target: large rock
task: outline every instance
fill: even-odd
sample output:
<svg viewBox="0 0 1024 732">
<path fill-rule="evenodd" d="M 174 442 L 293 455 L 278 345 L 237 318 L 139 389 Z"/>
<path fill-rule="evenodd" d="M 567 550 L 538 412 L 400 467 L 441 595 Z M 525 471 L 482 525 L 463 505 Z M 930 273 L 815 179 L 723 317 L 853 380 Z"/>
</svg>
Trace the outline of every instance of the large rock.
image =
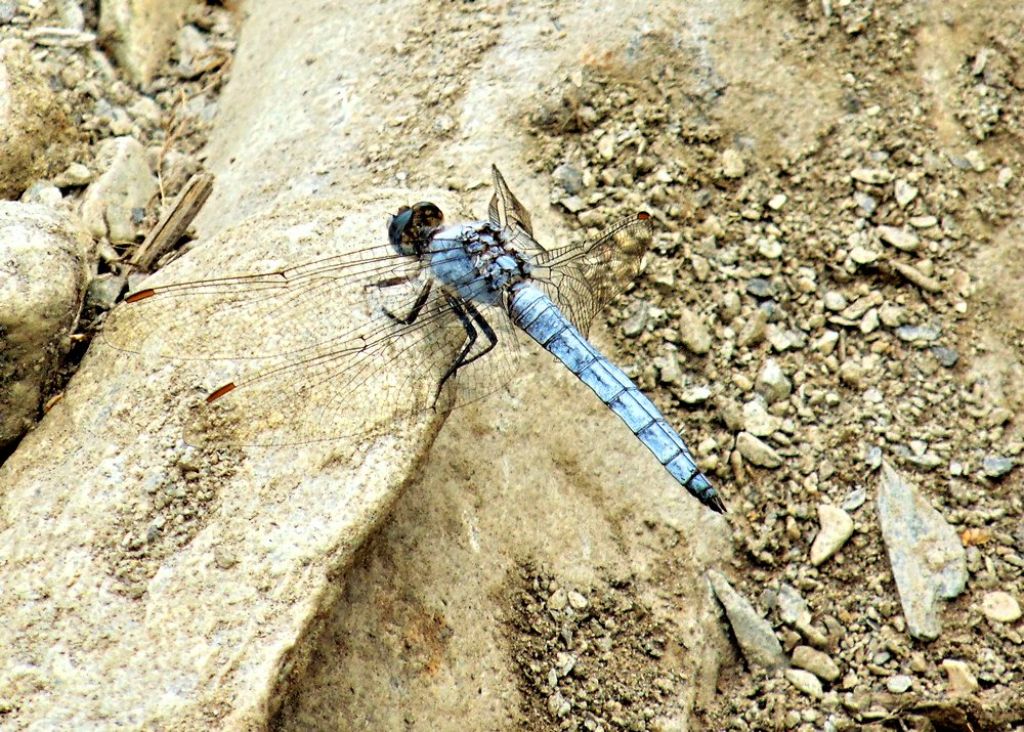
<svg viewBox="0 0 1024 732">
<path fill-rule="evenodd" d="M 149 83 L 160 66 L 164 63 L 186 11 L 195 0 L 101 0 L 99 30 L 112 44 L 115 57 L 134 82 L 144 85 Z"/>
<path fill-rule="evenodd" d="M 67 115 L 31 55 L 29 45 L 19 40 L 9 39 L 0 42 L 0 198 L 17 198 L 35 179 L 52 175 L 66 167 L 74 152 L 74 142 L 77 135 Z"/>
<path fill-rule="evenodd" d="M 70 346 L 69 338 L 75 327 L 88 282 L 92 241 L 75 221 L 42 205 L 0 202 L 0 450 L 20 438 L 36 421 L 48 388 L 53 384 L 56 369 Z"/>
</svg>

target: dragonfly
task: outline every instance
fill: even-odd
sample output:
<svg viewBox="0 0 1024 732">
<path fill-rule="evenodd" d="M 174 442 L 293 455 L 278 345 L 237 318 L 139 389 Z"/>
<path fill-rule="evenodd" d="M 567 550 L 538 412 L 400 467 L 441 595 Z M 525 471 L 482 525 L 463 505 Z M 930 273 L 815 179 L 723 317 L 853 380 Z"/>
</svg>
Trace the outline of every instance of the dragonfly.
<svg viewBox="0 0 1024 732">
<path fill-rule="evenodd" d="M 640 388 L 586 338 L 595 316 L 639 275 L 642 257 L 653 239 L 651 215 L 641 211 L 615 223 L 595 241 L 547 248 L 536 240 L 529 212 L 513 194 L 496 166 L 492 166 L 494 189 L 486 219 L 447 224 L 440 208 L 429 201 L 402 207 L 388 219 L 386 242 L 271 271 L 144 287 L 130 294 L 108 317 L 101 337 L 117 349 L 175 359 L 226 360 L 242 367 L 238 377 L 210 391 L 186 429 L 186 441 L 273 446 L 303 444 L 393 429 L 395 421 L 446 405 L 458 407 L 494 393 L 521 372 L 522 355 L 531 338 L 587 385 L 652 453 L 678 483 L 708 508 L 723 514 L 726 506 L 677 432 Z"/>
</svg>

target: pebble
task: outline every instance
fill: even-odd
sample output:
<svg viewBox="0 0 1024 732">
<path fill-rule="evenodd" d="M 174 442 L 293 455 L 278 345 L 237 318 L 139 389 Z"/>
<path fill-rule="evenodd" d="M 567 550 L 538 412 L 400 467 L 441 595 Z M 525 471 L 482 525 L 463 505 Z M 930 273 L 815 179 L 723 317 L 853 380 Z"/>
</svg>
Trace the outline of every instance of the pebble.
<svg viewBox="0 0 1024 732">
<path fill-rule="evenodd" d="M 757 377 L 755 388 L 766 400 L 769 404 L 773 404 L 789 397 L 792 391 L 792 384 L 775 359 L 767 359 Z"/>
<path fill-rule="evenodd" d="M 814 349 L 819 352 L 825 355 L 831 354 L 834 350 L 838 342 L 839 338 L 838 332 L 830 330 L 826 330 L 818 340 L 814 344 Z"/>
<path fill-rule="evenodd" d="M 683 381 L 683 375 L 678 355 L 675 351 L 669 351 L 654 359 L 654 365 L 658 371 L 659 379 L 662 383 L 672 385 L 680 385 Z"/>
<path fill-rule="evenodd" d="M 1009 167 L 1002 167 L 997 175 L 997 185 L 1001 188 L 1005 188 L 1014 177 L 1014 171 Z"/>
<path fill-rule="evenodd" d="M 843 293 L 838 291 L 828 291 L 824 294 L 823 301 L 825 309 L 835 312 L 841 311 L 847 307 L 848 303 L 847 299 Z"/>
<path fill-rule="evenodd" d="M 792 653 L 792 664 L 812 673 L 820 679 L 831 682 L 839 678 L 840 674 L 840 669 L 828 654 L 805 645 L 795 647 Z"/>
<path fill-rule="evenodd" d="M 60 204 L 63 199 L 61 192 L 57 187 L 50 182 L 45 181 L 38 181 L 25 190 L 20 198 L 20 202 L 30 204 L 38 204 L 52 208 L 56 208 Z"/>
<path fill-rule="evenodd" d="M 1013 595 L 1004 591 L 993 591 L 985 594 L 982 599 L 981 604 L 982 611 L 989 620 L 1001 623 L 1014 623 L 1022 616 L 1020 605 Z"/>
<path fill-rule="evenodd" d="M 567 595 L 569 604 L 576 610 L 580 610 L 586 608 L 589 603 L 586 597 L 577 591 L 573 590 L 568 592 Z"/>
<path fill-rule="evenodd" d="M 737 449 L 744 459 L 753 464 L 758 466 L 772 469 L 781 466 L 782 460 L 778 453 L 772 448 L 753 434 L 745 431 L 738 434 L 736 441 Z"/>
<path fill-rule="evenodd" d="M 887 463 L 883 463 L 876 502 L 879 524 L 910 635 L 917 639 L 935 640 L 942 630 L 938 614 L 939 599 L 952 599 L 964 591 L 967 578 L 966 553 L 955 530 L 945 519 L 921 494 Z"/>
<path fill-rule="evenodd" d="M 708 570 L 707 576 L 715 595 L 724 608 L 731 627 L 742 652 L 748 663 L 771 670 L 784 667 L 787 662 L 785 654 L 771 624 L 759 615 L 749 601 L 735 590 L 724 575 L 714 570 Z"/>
<path fill-rule="evenodd" d="M 886 687 L 892 694 L 903 694 L 911 688 L 913 681 L 910 676 L 903 674 L 897 674 L 890 677 L 889 678 L 886 683 Z"/>
<path fill-rule="evenodd" d="M 877 230 L 882 241 L 887 243 L 902 251 L 911 252 L 916 251 L 920 246 L 920 239 L 914 232 L 901 228 L 890 226 L 879 226 Z"/>
<path fill-rule="evenodd" d="M 810 549 L 810 560 L 813 566 L 819 566 L 838 551 L 853 533 L 854 525 L 852 518 L 843 509 L 827 504 L 819 504 L 818 509 L 820 529 Z"/>
<path fill-rule="evenodd" d="M 633 338 L 638 336 L 643 333 L 647 325 L 649 312 L 647 303 L 644 301 L 640 301 L 632 307 L 629 314 L 621 324 L 621 328 L 623 333 L 626 337 Z"/>
<path fill-rule="evenodd" d="M 977 679 L 966 662 L 954 659 L 944 659 L 941 665 L 947 676 L 949 693 L 954 696 L 961 696 L 971 694 L 978 690 L 979 686 Z"/>
<path fill-rule="evenodd" d="M 823 694 L 823 689 L 820 680 L 813 674 L 802 669 L 785 669 L 784 676 L 795 687 L 802 692 L 816 699 L 822 698 Z"/>
<path fill-rule="evenodd" d="M 964 159 L 970 164 L 972 171 L 980 173 L 986 171 L 988 166 L 981 151 L 976 149 L 972 149 L 964 155 Z"/>
<path fill-rule="evenodd" d="M 872 263 L 878 260 L 879 256 L 877 252 L 861 246 L 857 246 L 852 248 L 849 254 L 850 260 L 859 265 L 864 265 Z"/>
<path fill-rule="evenodd" d="M 851 491 L 843 500 L 840 507 L 846 512 L 854 511 L 862 506 L 866 501 L 867 495 L 866 490 L 862 487 L 857 487 Z"/>
<path fill-rule="evenodd" d="M 764 278 L 752 278 L 747 282 L 746 289 L 747 293 L 758 298 L 769 298 L 774 297 L 774 288 L 771 282 Z"/>
<path fill-rule="evenodd" d="M 130 137 L 117 137 L 104 140 L 99 146 L 98 162 L 104 171 L 86 190 L 81 207 L 82 219 L 90 233 L 96 237 L 108 237 L 112 244 L 134 240 L 132 210 L 146 207 L 157 192 L 157 183 L 148 165 L 146 151 L 138 141 Z"/>
<path fill-rule="evenodd" d="M 559 204 L 561 205 L 570 213 L 576 214 L 585 209 L 586 205 L 580 196 L 574 195 L 570 195 L 559 200 Z"/>
<path fill-rule="evenodd" d="M 896 333 L 897 337 L 906 342 L 934 341 L 941 336 L 941 329 L 939 325 L 934 323 L 926 325 L 904 325 L 896 329 Z"/>
<path fill-rule="evenodd" d="M 72 163 L 61 173 L 53 180 L 54 184 L 61 188 L 83 186 L 89 184 L 94 178 L 93 173 L 84 165 L 80 163 Z"/>
<path fill-rule="evenodd" d="M 597 152 L 604 161 L 611 161 L 615 156 L 615 143 L 613 134 L 610 132 L 606 132 L 599 140 L 597 144 Z"/>
<path fill-rule="evenodd" d="M 938 223 L 938 219 L 934 216 L 928 215 L 911 217 L 907 222 L 913 227 L 919 229 L 925 229 L 935 227 Z"/>
<path fill-rule="evenodd" d="M 723 175 L 727 178 L 734 179 L 744 176 L 746 172 L 746 165 L 742 157 L 738 151 L 732 148 L 724 150 L 721 159 Z"/>
<path fill-rule="evenodd" d="M 580 171 L 573 166 L 567 163 L 563 163 L 555 168 L 552 174 L 553 178 L 562 188 L 567 194 L 572 195 L 580 193 L 583 188 L 583 177 Z"/>
<path fill-rule="evenodd" d="M 859 182 L 876 185 L 884 184 L 890 182 L 893 178 L 893 174 L 885 169 L 857 168 L 849 173 L 853 179 Z"/>
<path fill-rule="evenodd" d="M 764 310 L 758 309 L 754 311 L 741 328 L 737 337 L 737 344 L 742 347 L 753 345 L 763 340 L 766 334 L 768 319 L 768 315 Z"/>
<path fill-rule="evenodd" d="M 692 310 L 684 307 L 680 313 L 678 321 L 680 340 L 687 349 L 697 355 L 704 355 L 710 351 L 712 342 L 710 333 L 702 318 Z"/>
<path fill-rule="evenodd" d="M 11 22 L 15 16 L 18 8 L 18 4 L 17 0 L 0 0 L 0 24 L 6 24 Z"/>
<path fill-rule="evenodd" d="M 913 284 L 928 292 L 938 293 L 942 291 L 941 283 L 936 279 L 923 272 L 916 267 L 901 262 L 895 261 L 891 263 L 893 268 L 909 281 Z"/>
<path fill-rule="evenodd" d="M 894 183 L 894 192 L 897 203 L 901 207 L 905 207 L 915 199 L 918 194 L 918 189 L 906 181 L 899 179 Z"/>
<path fill-rule="evenodd" d="M 781 419 L 768 413 L 762 401 L 759 397 L 750 401 L 743 405 L 743 424 L 746 431 L 758 437 L 766 437 L 778 431 L 781 425 Z"/>
<path fill-rule="evenodd" d="M 695 406 L 705 403 L 711 396 L 711 391 L 709 387 L 705 386 L 697 386 L 686 389 L 679 394 L 679 398 L 682 403 L 688 406 Z"/>
<path fill-rule="evenodd" d="M 879 309 L 879 317 L 883 325 L 887 327 L 894 328 L 903 324 L 905 319 L 903 309 L 896 305 L 889 303 L 885 303 Z"/>
<path fill-rule="evenodd" d="M 993 478 L 1001 478 L 1010 472 L 1015 466 L 1015 461 L 1011 458 L 993 455 L 989 455 L 984 458 L 982 462 L 982 469 L 986 477 Z"/>
<path fill-rule="evenodd" d="M 568 597 L 567 593 L 564 589 L 559 588 L 550 595 L 547 601 L 548 608 L 553 611 L 560 611 L 564 609 L 568 602 Z"/>
<path fill-rule="evenodd" d="M 795 588 L 787 583 L 781 583 L 777 599 L 780 619 L 786 624 L 794 626 L 806 625 L 811 622 L 811 614 L 807 602 Z"/>
<path fill-rule="evenodd" d="M 868 216 L 872 215 L 877 208 L 877 202 L 876 198 L 863 192 L 859 191 L 854 194 L 854 200 L 863 215 Z"/>
<path fill-rule="evenodd" d="M 784 194 L 779 193 L 775 195 L 768 200 L 767 204 L 770 209 L 778 211 L 785 205 L 789 198 Z"/>
<path fill-rule="evenodd" d="M 955 366 L 959 359 L 959 355 L 956 349 L 943 346 L 935 346 L 930 349 L 932 354 L 936 357 L 936 359 L 943 367 L 950 368 Z"/>
</svg>

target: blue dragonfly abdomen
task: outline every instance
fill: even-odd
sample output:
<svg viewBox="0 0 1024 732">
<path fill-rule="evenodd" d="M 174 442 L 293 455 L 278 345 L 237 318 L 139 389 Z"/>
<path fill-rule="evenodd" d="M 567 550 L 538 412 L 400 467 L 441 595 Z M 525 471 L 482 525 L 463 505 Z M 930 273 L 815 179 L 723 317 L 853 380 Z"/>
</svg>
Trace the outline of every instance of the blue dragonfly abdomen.
<svg viewBox="0 0 1024 732">
<path fill-rule="evenodd" d="M 699 468 L 686 445 L 657 408 L 625 373 L 612 363 L 585 338 L 544 292 L 527 283 L 514 286 L 509 308 L 513 322 L 559 360 L 597 395 L 628 427 L 682 486 L 705 505 L 720 513 L 725 513 L 724 503 Z"/>
</svg>

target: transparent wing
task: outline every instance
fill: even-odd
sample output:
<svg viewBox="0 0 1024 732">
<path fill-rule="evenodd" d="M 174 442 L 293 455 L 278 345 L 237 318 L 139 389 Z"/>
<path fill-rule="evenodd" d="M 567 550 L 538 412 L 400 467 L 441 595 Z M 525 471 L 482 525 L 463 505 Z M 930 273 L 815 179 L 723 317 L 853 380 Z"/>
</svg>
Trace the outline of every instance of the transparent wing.
<svg viewBox="0 0 1024 732">
<path fill-rule="evenodd" d="M 535 268 L 533 273 L 538 285 L 558 304 L 577 328 L 586 336 L 597 313 L 638 276 L 643 255 L 649 247 L 652 239 L 652 222 L 649 214 L 640 212 L 618 222 L 608 229 L 595 241 L 582 245 L 570 245 L 533 254 Z M 520 233 L 516 235 L 517 242 L 526 237 Z M 529 248 L 529 243 L 524 241 L 522 245 Z"/>
<path fill-rule="evenodd" d="M 492 164 L 492 174 L 495 190 L 490 201 L 488 209 L 489 219 L 500 226 L 514 232 L 524 232 L 532 241 L 533 234 L 532 224 L 529 212 L 512 193 L 497 167 Z M 538 242 L 532 242 L 543 252 L 543 248 Z"/>
<path fill-rule="evenodd" d="M 442 404 L 462 405 L 502 387 L 514 374 L 522 342 L 502 308 L 475 303 L 471 305 L 499 340 L 492 352 L 460 369 L 441 395 L 437 388 L 466 343 L 466 331 L 455 311 L 466 306 L 442 287 L 418 259 L 400 256 L 383 246 L 263 274 L 228 277 L 154 287 L 137 292 L 111 314 L 102 338 L 116 348 L 177 359 L 228 359 L 239 362 L 237 377 L 212 392 L 185 431 L 190 443 L 216 442 L 257 445 L 289 445 L 352 436 L 391 428 L 396 421 Z M 465 358 L 479 354 L 489 341 L 478 322 L 473 324 L 479 335 Z"/>
</svg>

